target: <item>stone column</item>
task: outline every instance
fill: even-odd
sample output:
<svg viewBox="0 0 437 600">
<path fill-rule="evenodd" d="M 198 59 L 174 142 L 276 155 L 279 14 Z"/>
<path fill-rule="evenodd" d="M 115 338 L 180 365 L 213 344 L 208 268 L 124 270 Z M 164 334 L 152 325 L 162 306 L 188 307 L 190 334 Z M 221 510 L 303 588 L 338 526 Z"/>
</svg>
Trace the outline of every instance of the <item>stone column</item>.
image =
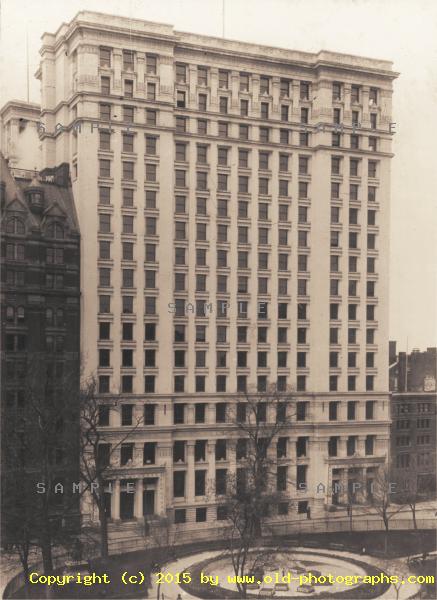
<svg viewBox="0 0 437 600">
<path fill-rule="evenodd" d="M 214 489 L 215 481 L 215 472 L 216 468 L 215 457 L 215 441 L 208 441 L 206 445 L 206 450 L 207 472 L 207 492 L 209 491 L 208 488 Z M 229 446 L 226 451 L 229 452 Z"/>
<path fill-rule="evenodd" d="M 111 407 L 110 409 L 110 413 L 109 422 L 111 427 L 120 427 L 121 425 L 121 411 L 116 409 L 116 408 Z"/>
<path fill-rule="evenodd" d="M 165 480 L 166 478 L 164 473 L 159 478 L 158 486 L 157 487 L 157 491 L 158 497 L 156 501 L 156 507 L 158 514 L 165 516 L 166 514 L 166 491 Z"/>
<path fill-rule="evenodd" d="M 272 114 L 273 118 L 277 117 L 279 113 L 280 99 L 280 77 L 272 77 Z"/>
<path fill-rule="evenodd" d="M 215 423 L 215 413 L 216 409 L 215 408 L 215 404 L 211 403 L 207 405 L 206 410 L 206 423 L 211 424 Z"/>
<path fill-rule="evenodd" d="M 292 83 L 292 101 L 291 120 L 300 122 L 300 82 L 293 80 Z"/>
<path fill-rule="evenodd" d="M 145 54 L 142 52 L 137 52 L 137 63 L 136 67 L 137 71 L 136 82 L 136 95 L 144 98 L 145 82 Z"/>
<path fill-rule="evenodd" d="M 249 117 L 259 117 L 260 103 L 259 95 L 260 85 L 260 76 L 255 74 L 252 77 L 252 106 L 250 111 L 249 109 Z"/>
<path fill-rule="evenodd" d="M 350 124 L 349 122 L 351 118 L 351 84 L 345 82 L 343 91 L 344 95 L 344 111 L 343 122 L 346 123 Z"/>
<path fill-rule="evenodd" d="M 217 109 L 218 103 L 218 99 L 217 101 L 218 95 L 218 69 L 213 66 L 210 70 L 210 106 L 213 111 Z"/>
<path fill-rule="evenodd" d="M 136 480 L 135 485 L 134 513 L 135 518 L 139 519 L 143 517 L 143 479 L 141 478 Z"/>
<path fill-rule="evenodd" d="M 121 75 L 122 67 L 122 50 L 118 49 L 113 49 L 113 70 L 114 74 L 113 87 L 115 93 L 120 93 L 121 95 L 122 85 Z"/>
<path fill-rule="evenodd" d="M 359 435 L 358 437 L 357 435 L 356 446 L 356 454 L 360 456 L 365 456 L 365 444 L 366 436 L 364 435 Z"/>
<path fill-rule="evenodd" d="M 230 82 L 231 96 L 231 101 L 230 112 L 233 113 L 239 114 L 239 71 L 232 71 L 230 79 L 231 83 Z"/>
<path fill-rule="evenodd" d="M 193 109 L 197 109 L 197 95 L 196 91 L 197 85 L 197 67 L 194 65 L 189 65 L 188 70 L 188 86 L 186 102 L 188 107 Z"/>
<path fill-rule="evenodd" d="M 195 469 L 194 456 L 194 451 L 195 441 L 188 441 L 186 450 L 187 454 L 186 460 L 187 464 L 186 479 L 186 485 L 185 496 L 188 502 L 194 502 L 195 495 L 194 490 L 195 479 L 194 474 Z"/>
<path fill-rule="evenodd" d="M 194 405 L 190 403 L 186 408 L 186 423 L 191 425 L 194 424 L 195 420 L 195 409 Z"/>
<path fill-rule="evenodd" d="M 111 498 L 111 515 L 113 520 L 120 520 L 120 480 L 116 479 L 113 483 L 113 488 Z"/>
<path fill-rule="evenodd" d="M 228 453 L 229 469 L 229 473 L 231 474 L 235 474 L 236 472 L 237 467 L 236 452 L 236 447 L 237 439 L 235 438 L 232 443 L 229 444 Z M 214 464 L 215 462 L 215 454 L 214 456 Z"/>
</svg>

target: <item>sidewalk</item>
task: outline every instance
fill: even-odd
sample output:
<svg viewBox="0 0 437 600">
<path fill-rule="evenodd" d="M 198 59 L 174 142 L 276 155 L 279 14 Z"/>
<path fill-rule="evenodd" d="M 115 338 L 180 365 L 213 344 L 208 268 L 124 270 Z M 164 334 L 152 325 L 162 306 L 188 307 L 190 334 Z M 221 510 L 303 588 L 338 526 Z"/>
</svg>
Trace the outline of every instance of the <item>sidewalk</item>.
<svg viewBox="0 0 437 600">
<path fill-rule="evenodd" d="M 180 573 L 188 569 L 195 562 L 202 562 L 222 553 L 222 551 L 210 551 L 183 557 L 170 563 L 165 566 L 165 571 L 172 573 Z M 383 595 L 379 596 L 377 600 L 394 600 L 396 597 L 399 600 L 408 600 L 413 598 L 417 594 L 420 589 L 420 584 L 407 584 L 401 586 L 398 597 L 395 589 L 391 585 Z M 160 600 L 177 600 L 178 594 L 185 600 L 198 600 L 197 596 L 193 596 L 186 592 L 175 583 L 163 583 L 160 587 Z M 340 551 L 334 551 L 339 558 L 358 560 L 369 564 L 379 569 L 384 570 L 384 565 L 381 565 L 381 559 L 367 555 L 363 556 L 348 552 Z M 400 559 L 390 561 L 392 564 L 397 566 L 398 571 L 407 577 L 411 574 L 405 561 Z M 154 583 L 149 590 L 149 598 L 157 598 L 157 587 Z M 332 551 L 321 550 L 317 549 L 317 555 L 329 557 L 332 556 Z M 304 547 L 292 549 L 296 552 L 302 551 L 304 552 L 309 550 Z M 275 596 L 280 599 L 282 593 L 279 593 Z M 303 598 L 306 595 L 301 594 Z"/>
</svg>

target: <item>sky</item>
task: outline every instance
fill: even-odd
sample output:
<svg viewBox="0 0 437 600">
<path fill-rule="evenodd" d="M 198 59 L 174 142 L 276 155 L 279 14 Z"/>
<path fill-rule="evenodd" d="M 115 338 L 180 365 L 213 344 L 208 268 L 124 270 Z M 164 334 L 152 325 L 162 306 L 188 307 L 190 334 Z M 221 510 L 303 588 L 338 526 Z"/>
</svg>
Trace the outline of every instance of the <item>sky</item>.
<svg viewBox="0 0 437 600">
<path fill-rule="evenodd" d="M 437 166 L 435 142 L 437 136 L 437 2 L 433 0 L 67 0 L 0 0 L 0 106 L 10 99 L 27 99 L 26 37 L 28 41 L 30 101 L 39 102 L 39 82 L 33 77 L 39 63 L 40 37 L 44 31 L 54 32 L 62 22 L 70 21 L 79 10 L 97 11 L 172 24 L 178 30 L 222 37 L 224 31 L 227 38 L 317 53 L 321 49 L 390 60 L 401 76 L 394 82 L 393 119 L 396 125 L 392 166 L 390 293 L 390 339 L 397 340 L 399 350 L 437 346 Z"/>
</svg>

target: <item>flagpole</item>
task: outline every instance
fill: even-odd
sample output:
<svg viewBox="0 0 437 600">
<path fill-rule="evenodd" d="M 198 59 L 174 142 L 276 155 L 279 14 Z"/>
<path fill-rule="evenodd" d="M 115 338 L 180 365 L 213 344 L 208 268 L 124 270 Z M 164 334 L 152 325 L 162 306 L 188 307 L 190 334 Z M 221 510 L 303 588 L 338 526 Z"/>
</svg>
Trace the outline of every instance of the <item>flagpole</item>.
<svg viewBox="0 0 437 600">
<path fill-rule="evenodd" d="M 28 30 L 26 27 L 26 71 L 27 91 L 27 102 L 29 102 L 29 53 L 28 34 Z"/>
<path fill-rule="evenodd" d="M 222 0 L 222 36 L 224 39 L 225 35 L 225 0 Z"/>
</svg>

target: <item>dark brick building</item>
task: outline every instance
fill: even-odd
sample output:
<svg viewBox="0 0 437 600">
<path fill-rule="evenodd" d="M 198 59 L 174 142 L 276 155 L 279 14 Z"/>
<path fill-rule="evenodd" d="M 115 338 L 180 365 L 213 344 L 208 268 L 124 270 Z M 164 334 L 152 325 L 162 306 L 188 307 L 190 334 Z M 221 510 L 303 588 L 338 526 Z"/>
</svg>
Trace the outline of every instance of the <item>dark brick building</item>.
<svg viewBox="0 0 437 600">
<path fill-rule="evenodd" d="M 410 353 L 402 352 L 397 353 L 395 340 L 389 343 L 389 376 L 391 395 L 391 469 L 393 482 L 405 480 L 416 491 L 419 500 L 435 494 L 436 484 L 436 406 L 437 402 L 436 389 L 436 348 L 429 348 L 425 351 L 414 350 Z"/>
<path fill-rule="evenodd" d="M 436 392 L 437 364 L 437 347 L 428 347 L 425 352 L 414 348 L 411 353 L 403 352 L 396 353 L 396 341 L 389 341 L 389 374 L 390 390 L 394 392 Z"/>
<path fill-rule="evenodd" d="M 26 502 L 27 507 L 36 507 L 43 498 L 51 519 L 53 514 L 70 516 L 76 514 L 78 505 L 67 492 L 72 486 L 65 485 L 65 494 L 54 494 L 53 487 L 56 483 L 66 484 L 78 480 L 78 421 L 80 302 L 79 272 L 80 268 L 80 238 L 70 185 L 68 164 L 39 174 L 28 171 L 9 169 L 6 160 L 0 155 L 1 227 L 1 294 L 2 314 L 1 319 L 2 345 L 1 349 L 2 371 L 2 505 L 3 527 L 8 523 L 14 529 L 14 510 L 18 502 Z M 35 482 L 42 482 L 52 491 L 38 496 L 35 487 Z"/>
<path fill-rule="evenodd" d="M 413 392 L 411 393 L 393 393 L 391 400 L 391 415 L 392 419 L 391 432 L 391 464 L 393 481 L 397 482 L 408 481 L 409 486 L 416 490 L 418 497 L 423 499 L 435 495 L 436 483 L 436 413 L 437 397 L 435 392 Z"/>
</svg>

